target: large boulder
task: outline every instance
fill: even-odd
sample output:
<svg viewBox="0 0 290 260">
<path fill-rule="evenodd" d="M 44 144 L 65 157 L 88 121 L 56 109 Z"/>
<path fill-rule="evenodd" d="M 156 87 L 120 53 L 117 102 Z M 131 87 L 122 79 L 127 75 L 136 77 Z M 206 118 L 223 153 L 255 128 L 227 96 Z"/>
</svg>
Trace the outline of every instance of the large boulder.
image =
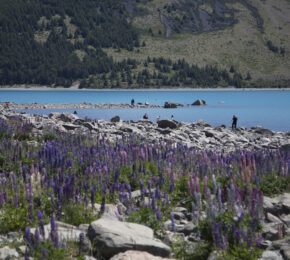
<svg viewBox="0 0 290 260">
<path fill-rule="evenodd" d="M 158 126 L 158 127 L 163 128 L 167 128 L 167 127 L 171 129 L 176 129 L 178 126 L 176 122 L 171 120 L 163 119 L 165 120 L 160 120 L 157 122 Z"/>
<path fill-rule="evenodd" d="M 79 117 L 73 114 L 68 113 L 64 113 L 54 112 L 52 113 L 50 113 L 49 116 L 50 118 L 63 121 L 64 122 L 72 122 L 78 119 L 79 119 Z"/>
<path fill-rule="evenodd" d="M 91 223 L 88 230 L 88 235 L 93 245 L 102 256 L 106 258 L 109 258 L 121 252 L 124 252 L 128 250 L 132 250 L 145 251 L 151 254 L 159 256 L 165 257 L 169 256 L 171 249 L 166 245 L 159 240 L 155 239 L 153 234 L 153 230 L 145 226 L 133 223 L 123 222 L 106 219 L 100 219 Z"/>
<path fill-rule="evenodd" d="M 191 104 L 195 106 L 206 105 L 206 101 L 199 99 L 197 100 L 193 103 Z"/>
<path fill-rule="evenodd" d="M 180 106 L 183 106 L 183 104 L 176 103 L 172 102 L 165 102 L 164 107 L 165 108 L 176 108 Z"/>
</svg>

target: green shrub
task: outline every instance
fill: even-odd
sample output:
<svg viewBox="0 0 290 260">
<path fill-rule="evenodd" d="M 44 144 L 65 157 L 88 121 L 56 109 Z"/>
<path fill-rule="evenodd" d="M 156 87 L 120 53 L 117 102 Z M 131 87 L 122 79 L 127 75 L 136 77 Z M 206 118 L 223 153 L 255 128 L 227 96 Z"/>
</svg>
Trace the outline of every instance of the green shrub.
<svg viewBox="0 0 290 260">
<path fill-rule="evenodd" d="M 288 177 L 283 177 L 275 175 L 269 175 L 271 176 L 263 177 L 261 181 L 260 188 L 264 195 L 269 196 L 275 196 L 285 192 L 289 192 L 290 190 L 290 178 Z"/>
</svg>

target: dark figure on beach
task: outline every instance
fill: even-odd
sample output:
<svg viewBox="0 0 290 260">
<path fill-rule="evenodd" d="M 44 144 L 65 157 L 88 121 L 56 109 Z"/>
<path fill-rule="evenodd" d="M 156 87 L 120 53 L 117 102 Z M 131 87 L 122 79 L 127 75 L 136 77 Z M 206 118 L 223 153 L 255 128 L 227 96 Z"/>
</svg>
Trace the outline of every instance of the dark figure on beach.
<svg viewBox="0 0 290 260">
<path fill-rule="evenodd" d="M 143 117 L 143 119 L 148 119 L 149 118 L 147 113 L 145 113 Z"/>
<path fill-rule="evenodd" d="M 74 111 L 73 114 L 77 114 L 77 111 Z"/>
<path fill-rule="evenodd" d="M 135 100 L 133 98 L 131 101 L 131 105 L 134 106 L 135 102 Z"/>
<path fill-rule="evenodd" d="M 237 122 L 238 118 L 234 115 L 232 119 L 232 130 L 236 129 L 237 127 Z"/>
</svg>

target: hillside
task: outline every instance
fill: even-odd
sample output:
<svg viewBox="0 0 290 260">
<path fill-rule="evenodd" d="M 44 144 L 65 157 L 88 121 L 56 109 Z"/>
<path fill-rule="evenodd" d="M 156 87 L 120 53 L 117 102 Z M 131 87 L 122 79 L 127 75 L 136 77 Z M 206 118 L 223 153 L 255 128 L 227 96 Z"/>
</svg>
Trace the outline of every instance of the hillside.
<svg viewBox="0 0 290 260">
<path fill-rule="evenodd" d="M 23 84 L 58 85 L 69 86 L 74 82 L 81 82 L 81 87 L 99 88 L 130 87 L 193 86 L 224 86 L 233 85 L 238 87 L 245 86 L 287 86 L 290 79 L 290 61 L 289 57 L 290 45 L 290 2 L 286 0 L 168 0 L 122 0 L 98 1 L 86 0 L 81 2 L 76 0 L 59 3 L 55 0 L 35 1 L 2 0 L 0 4 L 1 11 L 0 18 L 0 85 Z"/>
</svg>

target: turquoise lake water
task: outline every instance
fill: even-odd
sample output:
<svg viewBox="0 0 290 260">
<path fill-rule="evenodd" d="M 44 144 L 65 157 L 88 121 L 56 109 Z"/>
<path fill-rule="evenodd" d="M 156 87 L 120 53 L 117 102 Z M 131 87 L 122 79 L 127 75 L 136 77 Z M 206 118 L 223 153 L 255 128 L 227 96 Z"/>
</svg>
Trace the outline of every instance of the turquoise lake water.
<svg viewBox="0 0 290 260">
<path fill-rule="evenodd" d="M 0 90 L 0 102 L 7 101 L 21 103 L 79 103 L 86 102 L 95 104 L 100 103 L 129 103 L 133 97 L 136 103 L 138 102 L 163 105 L 165 101 L 177 102 L 186 105 L 182 108 L 172 109 L 155 108 L 133 109 L 77 109 L 79 117 L 88 117 L 94 119 L 109 119 L 117 114 L 124 120 L 139 120 L 146 112 L 149 116 L 150 120 L 155 121 L 158 115 L 162 118 L 170 118 L 173 114 L 175 120 L 187 122 L 194 122 L 202 118 L 213 126 L 223 124 L 230 126 L 232 116 L 235 114 L 238 118 L 238 126 L 250 127 L 259 125 L 277 131 L 290 131 L 290 90 L 257 90 L 253 91 L 249 90 L 234 91 L 194 90 L 175 91 L 171 90 L 137 91 L 85 91 L 81 90 L 71 91 L 44 91 L 26 90 L 22 91 L 18 90 Z M 73 112 L 73 109 L 63 110 L 56 109 L 52 110 L 27 110 L 26 113 L 42 113 L 46 114 L 55 111 L 60 111 Z M 207 106 L 198 107 L 194 106 L 185 106 L 191 104 L 198 99 L 206 100 Z"/>
</svg>

